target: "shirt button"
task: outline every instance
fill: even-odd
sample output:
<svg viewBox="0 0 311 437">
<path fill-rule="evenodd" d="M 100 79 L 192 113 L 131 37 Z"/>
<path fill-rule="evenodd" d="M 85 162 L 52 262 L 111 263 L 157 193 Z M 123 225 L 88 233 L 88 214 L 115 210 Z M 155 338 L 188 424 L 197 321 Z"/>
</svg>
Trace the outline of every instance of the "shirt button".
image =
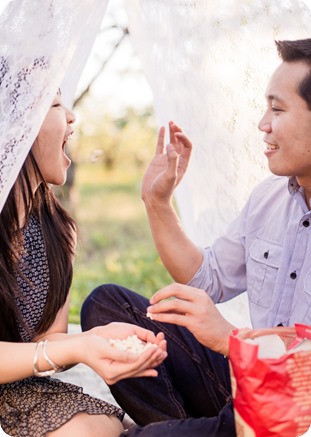
<svg viewBox="0 0 311 437">
<path fill-rule="evenodd" d="M 309 220 L 305 220 L 303 223 L 304 228 L 305 227 L 309 227 L 309 224 L 310 226 Z"/>
<path fill-rule="evenodd" d="M 297 275 L 296 272 L 292 272 L 290 275 L 291 280 L 292 279 L 296 279 Z"/>
</svg>

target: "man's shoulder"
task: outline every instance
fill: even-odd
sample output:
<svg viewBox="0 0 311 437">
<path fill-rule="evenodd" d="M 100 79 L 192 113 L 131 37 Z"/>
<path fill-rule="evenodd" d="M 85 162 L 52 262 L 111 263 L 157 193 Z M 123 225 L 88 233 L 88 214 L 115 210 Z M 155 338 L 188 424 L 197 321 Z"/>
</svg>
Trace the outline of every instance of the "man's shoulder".
<svg viewBox="0 0 311 437">
<path fill-rule="evenodd" d="M 266 178 L 257 185 L 253 190 L 251 194 L 249 199 L 248 206 L 253 212 L 257 213 L 263 209 L 270 208 L 268 209 L 283 207 L 293 200 L 291 195 L 290 197 L 288 188 L 289 178 L 281 176 L 271 175 Z"/>
<path fill-rule="evenodd" d="M 264 194 L 266 198 L 267 197 L 273 196 L 279 194 L 280 192 L 281 191 L 288 192 L 288 188 L 289 178 L 285 176 L 270 175 L 262 181 L 255 186 L 251 195 L 255 195 Z"/>
</svg>

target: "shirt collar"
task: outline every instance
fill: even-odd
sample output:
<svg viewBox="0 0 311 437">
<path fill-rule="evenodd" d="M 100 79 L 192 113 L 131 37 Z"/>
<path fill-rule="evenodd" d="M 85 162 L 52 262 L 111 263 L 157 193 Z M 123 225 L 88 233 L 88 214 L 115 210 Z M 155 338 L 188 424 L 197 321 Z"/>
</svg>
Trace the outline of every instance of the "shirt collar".
<svg viewBox="0 0 311 437">
<path fill-rule="evenodd" d="M 303 187 L 302 187 L 299 185 L 295 176 L 291 176 L 293 177 L 289 177 L 288 186 L 288 190 L 291 196 L 293 196 L 298 192 L 302 193 L 300 194 L 302 195 L 297 197 L 302 197 L 304 205 L 307 206 L 305 200 L 304 191 Z M 310 202 L 310 206 L 307 210 L 311 209 L 311 200 Z"/>
<path fill-rule="evenodd" d="M 297 181 L 296 177 L 294 176 L 293 176 L 289 178 L 288 185 L 288 190 L 291 195 L 293 195 L 301 188 Z"/>
</svg>

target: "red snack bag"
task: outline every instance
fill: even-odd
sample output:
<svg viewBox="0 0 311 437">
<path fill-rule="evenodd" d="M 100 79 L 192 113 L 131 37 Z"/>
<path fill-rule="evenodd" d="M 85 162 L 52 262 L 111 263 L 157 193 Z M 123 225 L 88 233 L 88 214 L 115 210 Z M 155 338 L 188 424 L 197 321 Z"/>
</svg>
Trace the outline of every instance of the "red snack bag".
<svg viewBox="0 0 311 437">
<path fill-rule="evenodd" d="M 297 325 L 289 328 L 281 327 L 255 330 L 243 329 L 234 331 L 230 338 L 229 347 L 229 354 L 233 400 L 237 433 L 238 437 L 296 437 L 307 433 L 311 423 L 311 326 Z"/>
</svg>

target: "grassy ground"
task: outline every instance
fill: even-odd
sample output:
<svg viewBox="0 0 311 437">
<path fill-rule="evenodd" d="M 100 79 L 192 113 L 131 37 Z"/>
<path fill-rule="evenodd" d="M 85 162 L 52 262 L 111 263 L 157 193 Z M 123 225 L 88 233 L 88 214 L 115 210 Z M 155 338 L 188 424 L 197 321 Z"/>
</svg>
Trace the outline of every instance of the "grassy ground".
<svg viewBox="0 0 311 437">
<path fill-rule="evenodd" d="M 70 323 L 79 323 L 79 315 L 82 302 L 91 290 L 101 283 L 114 282 L 129 287 L 149 298 L 157 289 L 173 281 L 164 268 L 158 256 L 152 240 L 143 204 L 140 197 L 140 185 L 142 178 L 142 171 L 137 169 L 127 170 L 122 169 L 110 171 L 105 170 L 100 162 L 93 164 L 80 164 L 77 170 L 76 185 L 73 196 L 74 202 L 74 213 L 80 232 L 78 251 L 75 263 L 74 276 L 71 292 Z"/>
</svg>

